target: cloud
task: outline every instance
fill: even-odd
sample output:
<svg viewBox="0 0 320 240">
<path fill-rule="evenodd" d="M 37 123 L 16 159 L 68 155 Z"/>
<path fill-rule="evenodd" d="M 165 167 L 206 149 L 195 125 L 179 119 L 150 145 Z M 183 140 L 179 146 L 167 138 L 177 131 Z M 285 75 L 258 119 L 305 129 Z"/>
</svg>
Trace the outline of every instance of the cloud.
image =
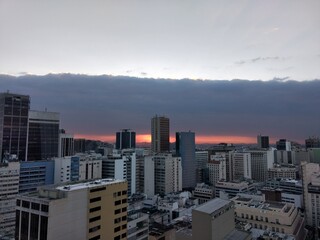
<svg viewBox="0 0 320 240">
<path fill-rule="evenodd" d="M 289 58 L 287 57 L 281 57 L 275 56 L 273 57 L 259 57 L 250 59 L 242 60 L 235 62 L 235 64 L 242 65 L 242 64 L 253 63 L 267 61 L 276 61 L 281 60 L 283 61 Z"/>
<path fill-rule="evenodd" d="M 177 80 L 106 76 L 92 76 L 67 74 L 36 76 L 31 75 L 16 77 L 0 75 L 0 92 L 7 91 L 31 95 L 31 109 L 42 110 L 46 108 L 50 111 L 60 112 L 61 120 L 61 127 L 72 133 L 87 135 L 112 135 L 118 130 L 124 128 L 134 129 L 139 134 L 150 134 L 150 118 L 156 114 L 166 114 L 171 120 L 171 132 L 190 130 L 195 131 L 197 135 L 255 136 L 259 133 L 265 134 L 277 139 L 284 138 L 300 141 L 311 135 L 320 135 L 320 112 L 315 110 L 315 106 L 320 106 L 319 90 L 320 86 L 320 80 L 300 82 L 289 80 L 289 77 L 277 77 L 268 82 L 243 80 L 219 81 L 201 80 L 197 81 L 185 79 Z"/>
</svg>

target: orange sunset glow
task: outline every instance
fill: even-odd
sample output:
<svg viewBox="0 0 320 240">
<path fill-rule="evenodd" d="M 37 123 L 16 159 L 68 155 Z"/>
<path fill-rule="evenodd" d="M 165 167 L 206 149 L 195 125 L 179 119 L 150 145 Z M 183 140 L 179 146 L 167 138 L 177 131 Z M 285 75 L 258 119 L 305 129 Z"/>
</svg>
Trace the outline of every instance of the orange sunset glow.
<svg viewBox="0 0 320 240">
<path fill-rule="evenodd" d="M 195 139 L 197 144 L 216 144 L 224 142 L 227 143 L 242 144 L 240 143 L 247 144 L 252 144 L 257 142 L 257 141 L 256 137 L 244 136 L 225 136 L 205 135 L 196 135 L 196 139 Z M 93 140 L 98 140 L 102 141 L 111 142 L 109 143 L 115 142 L 115 136 L 113 135 L 93 135 L 79 134 L 75 134 L 75 138 L 83 138 Z M 137 134 L 136 139 L 137 143 L 147 143 L 151 142 L 151 135 L 147 134 Z M 170 143 L 175 142 L 175 136 L 170 136 Z"/>
</svg>

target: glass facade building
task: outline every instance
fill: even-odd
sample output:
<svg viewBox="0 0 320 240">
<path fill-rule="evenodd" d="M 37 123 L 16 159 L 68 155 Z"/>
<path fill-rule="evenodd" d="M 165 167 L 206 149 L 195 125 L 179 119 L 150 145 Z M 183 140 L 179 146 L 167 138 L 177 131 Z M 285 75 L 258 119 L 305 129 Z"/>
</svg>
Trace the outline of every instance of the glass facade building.
<svg viewBox="0 0 320 240">
<path fill-rule="evenodd" d="M 131 129 L 124 129 L 120 132 L 117 132 L 116 135 L 116 149 L 126 149 L 135 148 L 136 146 L 136 133 L 132 131 L 129 130 Z"/>
<path fill-rule="evenodd" d="M 59 117 L 59 113 L 54 112 L 38 111 L 29 111 L 29 126 L 28 143 L 28 147 L 27 160 L 30 161 L 45 160 L 53 158 L 58 156 L 59 136 L 59 124 L 60 122 Z"/>
<path fill-rule="evenodd" d="M 176 151 L 177 155 L 181 157 L 182 165 L 182 188 L 186 189 L 190 188 L 194 188 L 196 185 L 196 174 L 197 164 L 195 156 L 195 134 L 196 133 L 188 131 L 190 132 L 177 132 L 176 135 Z"/>
<path fill-rule="evenodd" d="M 50 160 L 46 161 L 29 161 L 21 162 L 20 167 L 19 190 L 19 194 L 34 191 L 40 186 L 54 184 L 54 162 L 53 160 Z"/>
<path fill-rule="evenodd" d="M 0 96 L 0 149 L 1 159 L 3 159 L 6 154 L 12 155 L 16 155 L 19 160 L 24 161 L 26 158 L 27 141 L 28 125 L 28 117 L 30 102 L 30 97 L 26 95 L 13 94 L 9 93 L 2 93 Z"/>
</svg>

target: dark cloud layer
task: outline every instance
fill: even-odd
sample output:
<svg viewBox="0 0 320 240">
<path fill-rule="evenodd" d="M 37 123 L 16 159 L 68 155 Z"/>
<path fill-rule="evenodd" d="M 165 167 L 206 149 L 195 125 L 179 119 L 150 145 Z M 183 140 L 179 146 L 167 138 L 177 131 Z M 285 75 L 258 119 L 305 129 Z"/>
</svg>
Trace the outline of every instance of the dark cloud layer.
<svg viewBox="0 0 320 240">
<path fill-rule="evenodd" d="M 30 76 L 13 77 L 0 74 L 0 92 L 9 91 L 31 95 L 31 109 L 40 110 L 46 108 L 50 111 L 57 111 L 61 113 L 62 126 L 70 132 L 85 134 L 104 134 L 109 135 L 122 128 L 130 128 L 136 130 L 138 134 L 146 134 L 150 132 L 150 118 L 156 114 L 164 114 L 171 118 L 171 131 L 193 130 L 199 135 L 218 135 L 255 136 L 259 133 L 265 134 L 275 138 L 285 138 L 300 141 L 311 135 L 320 135 L 320 80 L 302 82 L 292 81 L 279 81 L 275 80 L 266 82 L 258 81 L 237 80 L 227 81 L 175 80 L 104 76 L 92 76 L 65 74 L 60 75 Z"/>
</svg>

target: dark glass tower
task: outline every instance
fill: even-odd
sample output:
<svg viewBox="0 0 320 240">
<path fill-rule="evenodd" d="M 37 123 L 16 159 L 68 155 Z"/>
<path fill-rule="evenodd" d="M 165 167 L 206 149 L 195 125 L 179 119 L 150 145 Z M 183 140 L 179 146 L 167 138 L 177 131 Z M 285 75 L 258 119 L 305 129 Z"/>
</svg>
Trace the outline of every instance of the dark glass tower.
<svg viewBox="0 0 320 240">
<path fill-rule="evenodd" d="M 29 126 L 28 143 L 28 147 L 27 160 L 29 161 L 40 160 L 44 160 L 49 159 L 54 157 L 58 157 L 59 135 L 59 113 L 54 112 L 40 111 L 29 111 Z"/>
<path fill-rule="evenodd" d="M 19 160 L 24 161 L 26 158 L 27 141 L 28 125 L 28 115 L 30 103 L 30 97 L 26 95 L 15 94 L 9 93 L 2 93 L 0 96 L 0 148 L 1 160 L 4 158 L 5 154 L 16 155 Z"/>
<path fill-rule="evenodd" d="M 257 138 L 258 147 L 261 148 L 269 148 L 269 136 L 266 136 L 258 135 Z"/>
<path fill-rule="evenodd" d="M 135 132 L 130 130 L 131 129 L 122 129 L 122 131 L 116 133 L 116 149 L 126 149 L 135 148 L 136 146 L 136 134 Z"/>
<path fill-rule="evenodd" d="M 169 122 L 169 118 L 168 118 L 164 116 L 159 116 L 155 115 L 151 120 L 151 148 L 152 152 L 156 153 L 165 152 L 169 152 L 170 150 L 170 144 L 169 140 L 170 134 Z"/>
<path fill-rule="evenodd" d="M 177 132 L 176 135 L 176 151 L 177 155 L 181 157 L 182 169 L 182 188 L 185 189 L 194 188 L 196 185 L 196 171 L 197 165 L 195 155 L 195 134 L 196 133 L 188 131 L 190 132 Z"/>
</svg>

